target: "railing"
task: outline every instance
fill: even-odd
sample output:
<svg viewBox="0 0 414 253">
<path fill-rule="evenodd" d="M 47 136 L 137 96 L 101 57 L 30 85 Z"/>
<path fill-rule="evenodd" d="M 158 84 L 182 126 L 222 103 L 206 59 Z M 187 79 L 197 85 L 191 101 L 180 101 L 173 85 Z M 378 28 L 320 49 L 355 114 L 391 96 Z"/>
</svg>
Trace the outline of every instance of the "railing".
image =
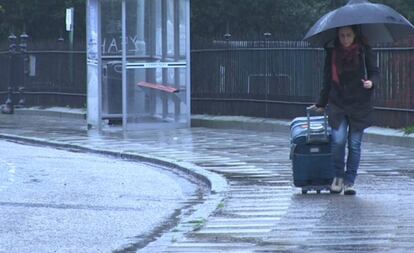
<svg viewBox="0 0 414 253">
<path fill-rule="evenodd" d="M 85 106 L 86 102 L 86 51 L 68 51 L 56 50 L 54 51 L 28 51 L 30 57 L 35 60 L 35 72 L 29 75 L 28 82 L 25 86 L 27 96 L 33 98 L 32 103 L 43 105 L 58 105 L 63 106 L 68 105 L 76 107 L 80 107 Z M 28 103 L 32 102 L 29 99 Z"/>
<path fill-rule="evenodd" d="M 0 51 L 0 103 L 4 102 L 8 95 L 8 89 L 11 85 L 13 89 L 13 98 L 15 104 L 23 95 L 27 106 L 60 106 L 83 107 L 86 105 L 86 53 L 84 50 L 72 51 L 62 49 L 62 46 L 57 43 L 52 48 L 58 48 L 54 50 L 27 50 L 26 57 L 26 64 L 21 60 L 17 59 L 17 64 L 11 66 L 10 61 L 10 53 L 7 51 Z M 21 57 L 21 52 L 18 52 L 17 57 Z M 14 78 L 10 79 L 12 74 Z"/>
<path fill-rule="evenodd" d="M 247 116 L 290 119 L 304 114 L 304 107 L 314 102 L 318 96 L 322 84 L 324 57 L 324 49 L 310 48 L 306 43 L 298 42 L 254 41 L 250 42 L 224 41 L 216 41 L 203 49 L 193 49 L 191 54 L 192 78 L 192 112 L 227 115 L 243 115 Z M 18 87 L 23 87 L 27 105 L 84 107 L 86 103 L 86 55 L 84 50 L 72 51 L 59 49 L 55 50 L 29 50 L 27 54 L 29 58 L 27 77 L 18 79 L 17 83 L 13 84 L 15 100 L 18 101 L 19 91 Z M 414 125 L 414 64 L 414 48 L 378 48 L 374 50 L 378 56 L 378 65 L 381 71 L 381 81 L 376 85 L 374 96 L 376 109 L 375 124 L 380 126 L 401 127 Z M 6 100 L 10 84 L 9 53 L 6 49 L 0 52 L 0 104 Z"/>
<path fill-rule="evenodd" d="M 192 50 L 192 113 L 201 113 L 231 115 L 243 115 L 259 117 L 280 118 L 290 119 L 304 114 L 304 107 L 314 102 L 318 96 L 322 84 L 324 57 L 324 50 L 319 48 L 311 48 L 304 42 L 272 42 L 266 41 L 260 42 L 224 42 L 215 43 L 208 49 Z M 375 48 L 378 58 L 378 65 L 381 71 L 381 81 L 375 86 L 374 99 L 376 108 L 375 115 L 375 124 L 381 126 L 402 127 L 414 124 L 414 70 L 414 48 Z"/>
</svg>

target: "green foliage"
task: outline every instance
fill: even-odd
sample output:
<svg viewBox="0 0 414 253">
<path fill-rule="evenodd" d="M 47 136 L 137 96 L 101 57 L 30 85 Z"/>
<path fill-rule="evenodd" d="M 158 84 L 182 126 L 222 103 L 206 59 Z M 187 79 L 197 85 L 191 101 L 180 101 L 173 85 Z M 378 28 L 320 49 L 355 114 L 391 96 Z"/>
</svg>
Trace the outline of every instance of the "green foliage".
<svg viewBox="0 0 414 253">
<path fill-rule="evenodd" d="M 349 0 L 207 0 L 191 0 L 191 32 L 193 37 L 210 38 L 221 38 L 227 32 L 231 33 L 235 38 L 249 38 L 254 39 L 262 37 L 263 33 L 270 32 L 273 39 L 288 39 L 301 40 L 310 26 L 324 14 L 345 4 Z M 56 39 L 60 36 L 66 37 L 65 24 L 65 8 L 70 7 L 75 7 L 75 40 L 84 40 L 86 27 L 85 14 L 86 0 L 0 0 L 0 41 L 5 41 L 11 32 L 18 35 L 25 31 L 33 40 L 42 39 Z M 372 0 L 372 2 L 385 4 L 390 6 L 407 17 L 410 21 L 414 22 L 414 1 L 402 0 Z"/>
<path fill-rule="evenodd" d="M 193 37 L 200 38 L 222 38 L 223 35 L 228 32 L 233 35 L 233 38 L 249 38 L 253 39 L 262 37 L 263 33 L 269 32 L 273 35 L 273 39 L 286 39 L 301 40 L 308 30 L 321 16 L 330 11 L 342 6 L 349 0 L 246 0 L 191 0 L 191 32 Z M 382 3 L 390 6 L 408 18 L 409 20 L 414 21 L 414 1 L 400 0 L 373 0 L 374 3 Z"/>
<path fill-rule="evenodd" d="M 188 222 L 193 225 L 193 230 L 198 230 L 205 225 L 206 221 L 206 219 L 202 218 L 203 219 L 198 219 L 190 221 Z"/>
<path fill-rule="evenodd" d="M 408 135 L 414 133 L 414 126 L 408 126 L 410 127 L 406 127 L 403 129 L 405 134 Z"/>
<path fill-rule="evenodd" d="M 65 28 L 65 13 L 67 7 L 75 7 L 75 37 L 82 40 L 85 36 L 85 12 L 86 0 L 12 0 L 0 0 L 0 41 L 6 40 L 10 33 L 14 33 L 16 35 L 26 32 L 32 39 L 56 39 L 60 36 L 65 37 L 66 33 Z"/>
<path fill-rule="evenodd" d="M 289 0 L 224 0 L 211 0 L 207 1 L 203 0 L 191 0 L 192 20 L 192 35 L 199 37 L 216 37 L 221 36 L 227 32 L 237 36 L 256 37 L 260 37 L 264 32 L 268 32 L 272 33 L 273 37 L 282 37 L 285 39 L 301 39 L 306 31 L 322 14 L 328 10 L 329 5 L 329 1 L 313 0 L 297 0 L 293 1 Z"/>
<path fill-rule="evenodd" d="M 377 0 L 371 2 L 381 3 L 387 5 L 391 7 L 400 13 L 413 23 L 414 21 L 414 1 L 410 0 Z"/>
</svg>

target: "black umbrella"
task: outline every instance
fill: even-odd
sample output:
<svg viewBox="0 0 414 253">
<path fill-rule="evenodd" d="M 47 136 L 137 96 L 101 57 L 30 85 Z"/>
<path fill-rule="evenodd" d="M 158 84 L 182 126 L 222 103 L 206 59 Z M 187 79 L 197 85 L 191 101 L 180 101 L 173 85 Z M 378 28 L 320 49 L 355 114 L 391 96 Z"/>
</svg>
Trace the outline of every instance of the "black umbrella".
<svg viewBox="0 0 414 253">
<path fill-rule="evenodd" d="M 370 45 L 374 45 L 380 43 L 394 42 L 407 37 L 407 35 L 414 34 L 414 26 L 403 16 L 388 6 L 381 4 L 373 4 L 366 0 L 350 0 L 346 5 L 330 12 L 321 17 L 311 28 L 307 33 L 304 39 L 312 44 L 320 46 L 324 46 L 335 38 L 336 34 L 336 28 L 344 26 L 356 25 L 360 25 L 360 31 Z"/>
</svg>

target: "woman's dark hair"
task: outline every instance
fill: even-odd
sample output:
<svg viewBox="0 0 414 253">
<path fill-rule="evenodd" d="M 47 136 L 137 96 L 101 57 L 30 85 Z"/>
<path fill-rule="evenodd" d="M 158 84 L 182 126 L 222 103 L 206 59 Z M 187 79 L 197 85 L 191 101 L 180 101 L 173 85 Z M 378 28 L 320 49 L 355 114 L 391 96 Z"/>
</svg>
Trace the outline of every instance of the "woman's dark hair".
<svg viewBox="0 0 414 253">
<path fill-rule="evenodd" d="M 349 26 L 343 26 L 346 27 L 350 27 L 353 31 L 355 35 L 355 37 L 354 42 L 358 43 L 362 45 L 367 45 L 367 44 L 366 40 L 362 34 L 360 25 L 351 25 Z M 344 27 L 338 27 L 336 30 L 336 36 L 334 42 L 334 46 L 336 47 L 340 46 L 339 35 L 338 37 L 339 31 L 340 29 Z"/>
</svg>

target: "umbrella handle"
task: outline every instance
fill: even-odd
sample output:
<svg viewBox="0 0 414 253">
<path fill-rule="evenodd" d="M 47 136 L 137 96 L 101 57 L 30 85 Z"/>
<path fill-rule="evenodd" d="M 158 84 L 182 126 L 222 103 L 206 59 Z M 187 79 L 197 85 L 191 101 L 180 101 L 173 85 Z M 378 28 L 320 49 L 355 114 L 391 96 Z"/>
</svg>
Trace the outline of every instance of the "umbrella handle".
<svg viewBox="0 0 414 253">
<path fill-rule="evenodd" d="M 364 80 L 367 80 L 368 78 L 367 68 L 366 64 L 366 60 L 365 55 L 366 57 L 365 50 L 364 48 L 362 51 L 362 57 L 364 72 Z"/>
</svg>

